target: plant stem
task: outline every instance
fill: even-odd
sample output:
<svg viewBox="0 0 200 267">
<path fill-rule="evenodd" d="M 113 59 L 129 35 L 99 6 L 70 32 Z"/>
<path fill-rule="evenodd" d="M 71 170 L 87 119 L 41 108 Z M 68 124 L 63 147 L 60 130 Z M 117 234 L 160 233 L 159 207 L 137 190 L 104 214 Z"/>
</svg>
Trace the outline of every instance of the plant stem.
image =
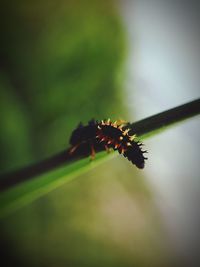
<svg viewBox="0 0 200 267">
<path fill-rule="evenodd" d="M 187 103 L 168 110 L 149 117 L 147 118 L 131 124 L 129 124 L 131 129 L 140 137 L 147 134 L 151 134 L 156 131 L 163 129 L 163 127 L 167 127 L 170 126 L 175 123 L 180 122 L 184 120 L 194 116 L 200 114 L 200 99 L 198 99 Z"/>
<path fill-rule="evenodd" d="M 143 138 L 165 127 L 181 121 L 194 116 L 200 114 L 200 99 L 195 100 L 182 105 L 168 110 L 147 118 L 131 124 L 128 124 L 128 127 L 132 129 L 130 130 L 138 135 L 136 136 Z M 70 156 L 67 149 L 47 159 L 35 164 L 1 176 L 0 181 L 0 191 L 6 190 L 15 185 L 22 182 L 33 178 L 46 171 L 52 170 L 61 165 L 83 158 L 87 157 L 89 155 L 81 155 L 75 154 L 72 156 Z"/>
</svg>

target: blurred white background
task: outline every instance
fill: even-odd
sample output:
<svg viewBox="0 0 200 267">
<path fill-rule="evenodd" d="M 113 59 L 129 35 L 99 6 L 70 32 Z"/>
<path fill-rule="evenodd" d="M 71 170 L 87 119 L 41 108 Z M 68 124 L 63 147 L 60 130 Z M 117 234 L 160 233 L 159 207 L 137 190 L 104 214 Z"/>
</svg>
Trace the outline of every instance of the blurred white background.
<svg viewBox="0 0 200 267">
<path fill-rule="evenodd" d="M 138 120 L 192 100 L 199 97 L 200 71 L 200 6 L 199 2 L 142 0 L 135 1 L 123 0 L 120 3 L 122 15 L 126 25 L 129 41 L 127 72 L 127 99 L 130 111 L 134 114 L 134 118 Z M 200 190 L 200 170 L 199 151 L 200 121 L 198 116 L 174 127 L 155 137 L 145 141 L 146 146 L 149 152 L 145 172 L 155 197 L 155 201 L 163 217 L 163 222 L 168 233 L 171 244 L 176 255 L 188 266 L 200 266 L 199 250 L 200 246 L 200 216 L 199 212 Z"/>
</svg>

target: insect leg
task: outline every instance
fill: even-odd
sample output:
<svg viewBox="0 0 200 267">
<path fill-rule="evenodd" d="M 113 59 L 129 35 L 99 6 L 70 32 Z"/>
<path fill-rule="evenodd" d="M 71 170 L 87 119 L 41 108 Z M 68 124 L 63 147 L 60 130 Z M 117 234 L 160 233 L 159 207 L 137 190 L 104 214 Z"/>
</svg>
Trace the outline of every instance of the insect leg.
<svg viewBox="0 0 200 267">
<path fill-rule="evenodd" d="M 110 148 L 106 145 L 104 145 L 105 148 L 108 154 L 109 153 L 111 152 L 111 148 Z"/>
<path fill-rule="evenodd" d="M 74 153 L 74 152 L 78 147 L 80 144 L 78 144 L 74 146 L 69 150 L 69 153 L 70 155 Z"/>
<path fill-rule="evenodd" d="M 91 144 L 91 159 L 92 161 L 95 157 L 95 150 L 93 144 Z"/>
</svg>

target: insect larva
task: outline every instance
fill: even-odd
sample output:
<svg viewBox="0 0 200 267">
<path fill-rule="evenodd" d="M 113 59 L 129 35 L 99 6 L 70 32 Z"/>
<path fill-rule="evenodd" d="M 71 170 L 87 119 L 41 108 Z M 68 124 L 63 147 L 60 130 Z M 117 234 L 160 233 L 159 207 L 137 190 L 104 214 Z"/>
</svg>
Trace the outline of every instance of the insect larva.
<svg viewBox="0 0 200 267">
<path fill-rule="evenodd" d="M 80 123 L 76 129 L 72 133 L 70 140 L 71 147 L 69 151 L 70 154 L 77 153 L 83 153 L 89 155 L 93 158 L 95 157 L 95 151 L 102 150 L 104 149 L 108 151 L 112 148 L 112 149 L 116 150 L 130 161 L 139 168 L 144 168 L 144 164 L 146 159 L 143 154 L 148 152 L 141 149 L 142 144 L 135 140 L 136 135 L 129 135 L 130 129 L 127 129 L 123 123 L 119 121 L 111 122 L 109 118 L 108 120 L 103 120 L 99 122 L 94 120 L 89 121 L 88 125 L 84 126 Z"/>
</svg>

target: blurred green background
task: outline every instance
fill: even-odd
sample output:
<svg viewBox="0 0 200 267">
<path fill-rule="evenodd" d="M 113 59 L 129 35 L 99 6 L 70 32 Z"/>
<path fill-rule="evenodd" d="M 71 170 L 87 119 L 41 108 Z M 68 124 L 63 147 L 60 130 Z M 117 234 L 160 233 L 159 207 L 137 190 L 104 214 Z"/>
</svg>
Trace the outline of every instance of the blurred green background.
<svg viewBox="0 0 200 267">
<path fill-rule="evenodd" d="M 70 132 L 76 127 L 79 121 L 87 122 L 92 117 L 99 119 L 113 115 L 116 119 L 120 115 L 125 114 L 121 101 L 122 64 L 125 52 L 124 34 L 119 17 L 111 1 L 53 1 L 14 1 L 10 2 L 4 1 L 1 11 L 1 32 L 3 36 L 1 47 L 1 75 L 0 79 L 1 93 L 0 103 L 1 123 L 1 134 L 0 139 L 1 151 L 4 156 L 1 160 L 1 170 L 7 170 L 24 165 L 31 161 L 37 160 L 59 151 L 67 145 Z"/>
<path fill-rule="evenodd" d="M 127 51 L 127 41 L 124 27 L 115 1 L 80 0 L 72 1 L 24 1 L 3 1 L 0 11 L 1 39 L 0 63 L 0 107 L 1 125 L 0 138 L 1 160 L 1 172 L 12 170 L 40 160 L 66 148 L 71 131 L 81 121 L 85 123 L 92 118 L 129 119 L 128 111 L 126 107 L 123 89 L 124 81 L 124 69 Z M 117 157 L 105 163 L 74 181 L 59 188 L 18 211 L 1 221 L 1 238 L 2 266 L 39 266 L 43 267 L 82 266 L 168 266 L 169 255 L 173 256 L 167 245 L 166 234 L 161 222 L 160 215 L 152 200 L 151 192 L 140 171 L 121 158 Z"/>
</svg>

